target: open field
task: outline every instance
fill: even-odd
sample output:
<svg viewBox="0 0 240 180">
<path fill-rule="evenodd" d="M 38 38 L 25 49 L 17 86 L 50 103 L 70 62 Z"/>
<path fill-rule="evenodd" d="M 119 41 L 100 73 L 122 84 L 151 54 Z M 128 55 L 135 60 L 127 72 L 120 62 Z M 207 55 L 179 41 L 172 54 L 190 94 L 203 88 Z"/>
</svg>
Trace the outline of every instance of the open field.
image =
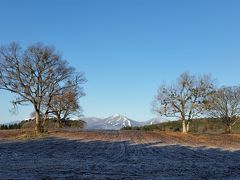
<svg viewBox="0 0 240 180">
<path fill-rule="evenodd" d="M 129 131 L 97 131 L 93 132 L 81 131 L 52 131 L 45 137 L 35 139 L 31 139 L 30 133 L 25 130 L 14 130 L 12 131 L 0 131 L 0 179 L 102 179 L 157 179 L 161 178 L 178 179 L 238 179 L 240 172 L 240 135 L 183 135 L 179 133 L 155 132 Z"/>
</svg>

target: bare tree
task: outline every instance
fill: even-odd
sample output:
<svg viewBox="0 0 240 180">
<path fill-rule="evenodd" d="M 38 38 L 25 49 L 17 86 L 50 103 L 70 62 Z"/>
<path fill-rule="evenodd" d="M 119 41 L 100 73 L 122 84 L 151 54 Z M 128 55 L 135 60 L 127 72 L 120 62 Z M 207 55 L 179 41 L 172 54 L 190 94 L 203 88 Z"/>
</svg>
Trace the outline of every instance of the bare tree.
<svg viewBox="0 0 240 180">
<path fill-rule="evenodd" d="M 182 120 L 182 132 L 185 133 L 189 132 L 190 124 L 192 119 L 202 114 L 204 110 L 204 104 L 207 97 L 214 89 L 214 85 L 213 81 L 210 76 L 206 75 L 197 77 L 189 74 L 185 72 L 179 78 L 176 85 L 167 86 L 163 84 L 159 89 L 155 98 L 153 105 L 153 110 L 159 114 L 163 116 L 170 117 L 174 117 L 178 118 Z"/>
<path fill-rule="evenodd" d="M 50 114 L 54 115 L 57 119 L 57 122 L 58 128 L 62 127 L 61 122 L 69 118 L 70 118 L 71 115 L 75 115 L 79 116 L 81 113 L 81 106 L 80 106 L 78 101 L 81 97 L 85 95 L 82 89 L 77 86 L 77 83 L 76 85 L 71 87 L 71 88 L 62 89 L 57 95 L 53 96 L 52 100 L 49 107 L 49 114 Z"/>
<path fill-rule="evenodd" d="M 77 73 L 74 68 L 68 65 L 67 61 L 63 60 L 61 56 L 58 54 L 54 48 L 40 44 L 35 44 L 30 46 L 24 51 L 17 43 L 13 43 L 8 46 L 4 46 L 0 48 L 0 89 L 6 90 L 11 92 L 17 95 L 17 97 L 13 103 L 16 104 L 30 103 L 33 105 L 35 112 L 35 128 L 36 132 L 43 132 L 43 121 L 41 117 L 48 114 L 48 106 L 45 112 L 42 112 L 42 107 L 44 99 L 48 99 L 48 105 L 50 105 L 53 96 L 57 94 L 63 89 L 71 88 L 72 84 L 79 84 L 85 81 L 85 79 L 82 73 Z M 72 82 L 67 86 L 63 86 L 67 82 Z"/>
<path fill-rule="evenodd" d="M 239 119 L 240 113 L 240 87 L 224 87 L 214 92 L 210 97 L 209 95 L 207 106 L 208 112 L 211 117 L 222 119 L 222 120 L 225 124 L 227 128 L 227 132 L 231 134 L 232 129 L 232 125 L 233 127 Z"/>
</svg>

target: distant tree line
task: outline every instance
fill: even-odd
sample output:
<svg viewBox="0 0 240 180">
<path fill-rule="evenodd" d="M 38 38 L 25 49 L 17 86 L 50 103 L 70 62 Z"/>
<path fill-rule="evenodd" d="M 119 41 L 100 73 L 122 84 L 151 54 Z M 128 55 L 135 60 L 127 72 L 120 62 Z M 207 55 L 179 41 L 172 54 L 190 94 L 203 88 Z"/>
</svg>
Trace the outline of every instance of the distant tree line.
<svg viewBox="0 0 240 180">
<path fill-rule="evenodd" d="M 22 126 L 18 123 L 13 123 L 15 124 L 3 125 L 5 124 L 1 125 L 0 126 L 0 130 L 4 130 L 15 129 L 20 129 L 21 127 Z"/>
<path fill-rule="evenodd" d="M 209 133 L 210 134 L 217 134 L 228 133 L 227 130 L 227 128 L 225 124 L 221 119 L 213 118 L 196 118 L 198 119 L 193 119 L 190 127 L 189 132 L 197 134 Z M 143 126 L 131 127 L 124 127 L 120 130 L 131 130 L 150 131 L 157 131 L 176 132 L 181 132 L 182 130 L 182 124 L 181 120 L 178 120 L 174 121 L 162 122 L 158 124 L 147 125 Z M 232 132 L 236 133 L 240 133 L 240 121 L 238 121 L 234 126 L 233 125 Z"/>
<path fill-rule="evenodd" d="M 10 45 L 0 47 L 0 89 L 8 91 L 16 95 L 16 99 L 12 102 L 14 106 L 31 103 L 34 109 L 35 129 L 36 133 L 41 133 L 47 130 L 47 126 L 49 117 L 56 117 L 60 128 L 62 121 L 68 118 L 73 114 L 80 113 L 81 109 L 78 99 L 85 95 L 83 91 L 82 86 L 86 81 L 83 73 L 76 71 L 74 67 L 69 66 L 68 62 L 62 58 L 60 54 L 55 49 L 55 48 L 38 43 L 30 46 L 24 50 L 23 50 L 19 44 L 15 43 L 11 43 Z"/>
<path fill-rule="evenodd" d="M 34 128 L 34 119 L 29 119 L 31 120 L 24 120 L 18 123 L 16 123 L 5 125 L 6 124 L 0 125 L 0 130 L 20 129 L 25 129 Z M 72 120 L 66 119 L 61 122 L 61 127 L 66 128 L 84 128 L 85 124 L 85 122 L 81 120 Z M 49 119 L 48 120 L 48 127 L 55 128 L 59 128 L 58 119 L 56 118 L 51 118 Z"/>
<path fill-rule="evenodd" d="M 191 75 L 185 72 L 178 79 L 176 84 L 168 85 L 162 84 L 158 90 L 157 94 L 153 103 L 153 110 L 158 114 L 162 116 L 175 118 L 181 120 L 182 124 L 182 132 L 187 134 L 190 130 L 190 126 L 193 119 L 205 117 L 206 118 L 216 118 L 222 121 L 226 125 L 228 133 L 231 133 L 233 125 L 234 126 L 240 118 L 240 86 L 228 87 L 216 88 L 214 81 L 209 75 L 199 76 Z"/>
</svg>

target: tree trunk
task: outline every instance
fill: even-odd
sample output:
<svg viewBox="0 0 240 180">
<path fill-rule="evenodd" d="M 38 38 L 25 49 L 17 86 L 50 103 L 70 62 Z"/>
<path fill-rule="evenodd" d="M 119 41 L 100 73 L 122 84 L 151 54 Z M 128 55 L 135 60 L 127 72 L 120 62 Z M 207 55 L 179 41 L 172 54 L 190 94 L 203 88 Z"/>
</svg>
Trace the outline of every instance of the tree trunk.
<svg viewBox="0 0 240 180">
<path fill-rule="evenodd" d="M 190 121 L 188 121 L 186 126 L 186 130 L 188 134 L 190 131 Z"/>
<path fill-rule="evenodd" d="M 57 128 L 62 128 L 61 119 L 61 117 L 59 115 L 57 118 Z"/>
<path fill-rule="evenodd" d="M 40 115 L 40 113 L 41 112 L 37 111 L 35 113 L 35 132 L 38 133 L 43 133 L 42 122 Z"/>
<path fill-rule="evenodd" d="M 231 134 L 232 130 L 232 126 L 230 125 L 228 125 L 227 128 L 227 133 Z"/>
<path fill-rule="evenodd" d="M 44 116 L 43 125 L 43 130 L 44 132 L 48 132 L 48 117 L 46 116 Z"/>
<path fill-rule="evenodd" d="M 184 120 L 186 119 L 182 120 L 182 133 L 187 133 L 186 120 Z"/>
</svg>

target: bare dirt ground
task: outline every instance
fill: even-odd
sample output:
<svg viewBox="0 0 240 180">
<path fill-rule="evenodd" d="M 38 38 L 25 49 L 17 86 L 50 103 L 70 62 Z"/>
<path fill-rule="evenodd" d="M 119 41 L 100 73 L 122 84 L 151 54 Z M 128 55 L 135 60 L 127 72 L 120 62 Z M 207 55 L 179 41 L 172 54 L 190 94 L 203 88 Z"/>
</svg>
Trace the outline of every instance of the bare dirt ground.
<svg viewBox="0 0 240 180">
<path fill-rule="evenodd" d="M 96 131 L 92 132 L 82 131 L 51 131 L 44 137 L 32 139 L 31 131 L 13 130 L 15 131 L 0 131 L 0 179 L 240 179 L 240 135 L 183 135 L 179 133 L 152 132 L 130 131 Z"/>
</svg>

